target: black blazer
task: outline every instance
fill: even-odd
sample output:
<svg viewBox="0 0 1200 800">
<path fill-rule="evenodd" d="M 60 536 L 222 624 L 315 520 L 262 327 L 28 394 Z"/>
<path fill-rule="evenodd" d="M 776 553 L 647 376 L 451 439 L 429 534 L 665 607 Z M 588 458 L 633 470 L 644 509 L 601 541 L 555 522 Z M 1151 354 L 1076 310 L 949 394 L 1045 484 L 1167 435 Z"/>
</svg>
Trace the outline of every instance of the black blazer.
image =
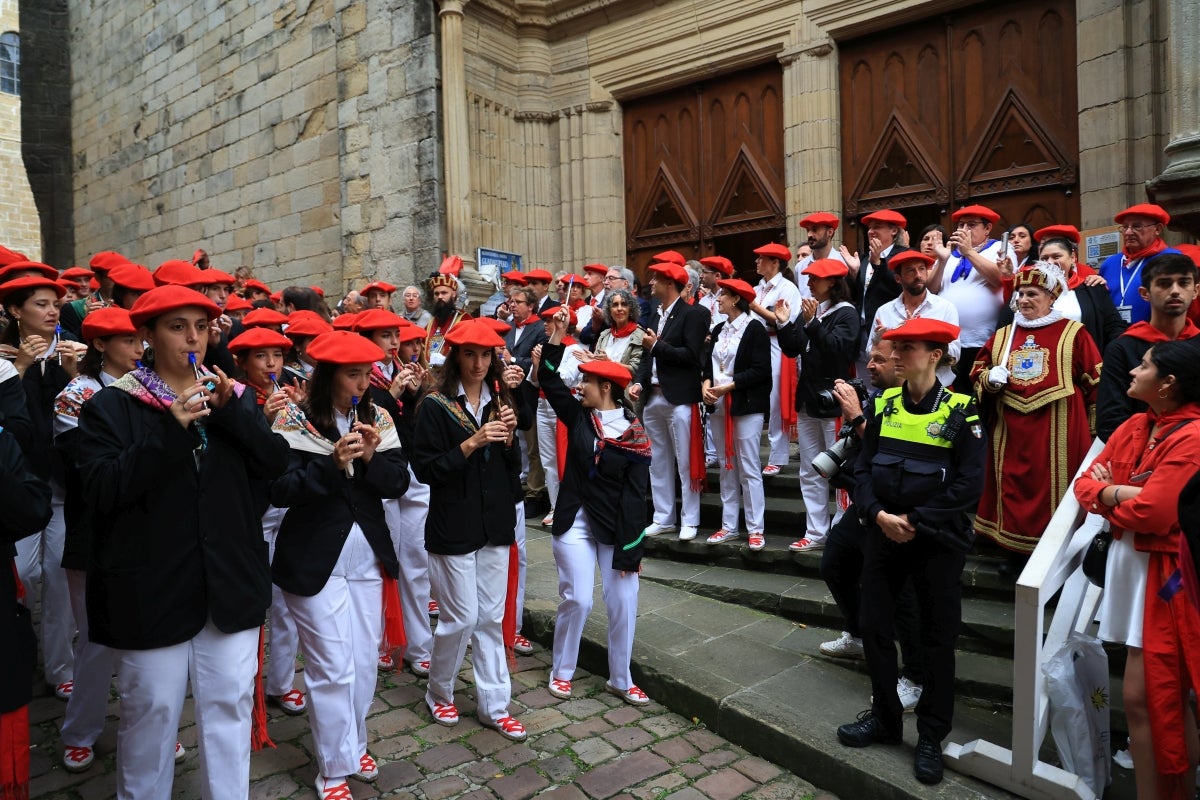
<svg viewBox="0 0 1200 800">
<path fill-rule="evenodd" d="M 459 446 L 471 435 L 441 406 L 427 396 L 419 404 L 410 457 L 413 470 L 419 480 L 431 488 L 429 512 L 425 529 L 425 547 L 428 552 L 440 555 L 461 555 L 475 552 L 485 546 L 508 545 L 514 543 L 516 518 L 514 485 L 519 487 L 520 451 L 515 435 L 511 447 L 502 442 L 493 443 L 472 453 L 468 459 Z M 483 417 L 487 420 L 490 404 Z"/>
<path fill-rule="evenodd" d="M 47 360 L 43 371 L 42 364 L 36 363 L 30 365 L 21 379 L 26 403 L 26 410 L 31 424 L 28 446 L 24 440 L 20 442 L 31 469 L 37 475 L 46 480 L 55 479 L 61 486 L 64 479 L 62 462 L 55 454 L 53 447 L 53 421 L 55 416 L 54 407 L 57 396 L 70 381 L 71 377 L 56 360 Z M 20 441 L 22 437 L 18 428 L 13 428 Z"/>
<path fill-rule="evenodd" d="M 612 569 L 636 572 L 642 558 L 641 533 L 650 520 L 645 499 L 649 490 L 649 460 L 642 462 L 612 447 L 604 447 L 597 462 L 595 457 L 597 438 L 589 418 L 591 412 L 580 404 L 562 382 L 557 370 L 563 355 L 563 345 L 546 345 L 538 375 L 540 386 L 558 418 L 567 427 L 567 452 L 565 470 L 557 501 L 552 535 L 560 536 L 572 527 L 581 506 L 586 510 L 592 536 L 602 544 L 614 546 Z"/>
<path fill-rule="evenodd" d="M 14 437 L 23 451 L 28 451 L 33 445 L 34 439 L 33 426 L 28 409 L 23 380 L 13 368 L 9 378 L 0 381 L 0 425 Z"/>
<path fill-rule="evenodd" d="M 652 359 L 657 365 L 659 384 L 667 401 L 675 406 L 701 402 L 701 364 L 710 318 L 706 309 L 687 304 L 681 296 L 674 304 L 653 349 L 644 353 L 636 380 L 642 387 L 643 399 L 651 388 Z M 660 306 L 645 323 L 645 327 L 655 330 L 659 322 Z"/>
<path fill-rule="evenodd" d="M 757 319 L 751 319 L 743 332 L 734 360 L 732 379 L 736 386 L 730 395 L 731 412 L 734 417 L 769 412 L 772 374 L 770 352 L 770 338 L 764 325 Z M 722 321 L 711 331 L 702 363 L 702 379 L 713 381 L 712 354 L 720 333 L 727 323 Z"/>
<path fill-rule="evenodd" d="M 273 581 L 284 591 L 301 596 L 314 596 L 325 586 L 354 523 L 358 523 L 384 571 L 391 577 L 398 577 L 398 563 L 384 514 L 382 499 L 402 497 L 409 485 L 408 461 L 399 447 L 375 453 L 369 463 L 359 459 L 354 462 L 355 474 L 353 478 L 337 467 L 332 456 L 292 450 L 286 472 L 271 485 L 271 504 L 287 510 L 279 529 L 271 568 Z M 336 431 L 324 431 L 324 435 L 336 441 Z"/>
<path fill-rule="evenodd" d="M 862 256 L 862 263 L 858 272 L 851 284 L 855 305 L 862 313 L 861 319 L 865 318 L 870 324 L 879 308 L 900 295 L 901 289 L 898 279 L 889 265 L 890 258 L 898 253 L 913 249 L 903 246 L 897 241 L 890 252 L 873 271 L 870 282 L 866 287 L 865 299 L 863 280 L 869 261 L 869 252 Z M 863 333 L 870 333 L 865 327 Z"/>
<path fill-rule="evenodd" d="M 551 297 L 552 296 L 548 294 L 538 302 L 534 310 L 534 313 L 540 315 L 544 310 L 562 305 L 559 301 Z"/>
<path fill-rule="evenodd" d="M 87 578 L 87 609 L 91 640 L 110 647 L 139 650 L 160 648 L 190 640 L 211 619 L 221 632 L 235 632 L 261 626 L 271 599 L 271 584 L 260 510 L 265 501 L 254 489 L 254 482 L 275 479 L 287 468 L 289 449 L 283 438 L 272 433 L 252 391 L 236 396 L 204 419 L 208 446 L 195 462 L 195 449 L 202 441 L 194 425 L 185 430 L 169 412 L 152 408 L 111 386 L 84 403 L 80 418 L 78 451 L 84 498 L 91 511 L 94 537 Z"/>
<path fill-rule="evenodd" d="M 520 338 L 515 345 L 513 343 L 516 331 L 515 325 L 504 337 L 505 345 L 512 358 L 527 374 L 532 366 L 532 351 L 539 344 L 545 343 L 548 339 L 545 329 L 545 324 L 541 319 L 524 326 Z"/>
<path fill-rule="evenodd" d="M 795 401 L 797 410 L 803 410 L 809 417 L 832 418 L 840 415 L 840 406 L 835 405 L 834 413 L 822 413 L 818 398 L 819 392 L 832 389 L 836 379 L 848 380 L 851 376 L 851 368 L 857 360 L 860 337 L 860 319 L 855 309 L 844 305 L 821 319 L 815 319 L 805 327 L 790 322 L 777 331 L 778 342 L 785 357 L 800 356 L 802 360 Z"/>
<path fill-rule="evenodd" d="M 1118 312 L 1107 287 L 1102 285 L 1093 286 L 1082 284 L 1074 290 L 1081 309 L 1081 323 L 1094 340 L 1100 353 L 1104 354 L 1108 344 L 1118 338 L 1128 326 Z M 997 330 L 1012 323 L 1015 314 L 1007 304 L 1000 309 L 997 324 Z M 1128 386 L 1127 376 L 1122 373 L 1126 386 Z"/>
</svg>

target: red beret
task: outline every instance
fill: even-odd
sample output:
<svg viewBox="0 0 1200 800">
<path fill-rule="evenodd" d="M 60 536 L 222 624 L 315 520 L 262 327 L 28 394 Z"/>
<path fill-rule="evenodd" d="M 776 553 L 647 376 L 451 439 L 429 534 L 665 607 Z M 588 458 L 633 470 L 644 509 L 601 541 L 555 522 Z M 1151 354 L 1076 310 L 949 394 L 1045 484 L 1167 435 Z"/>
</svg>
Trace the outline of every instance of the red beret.
<svg viewBox="0 0 1200 800">
<path fill-rule="evenodd" d="M 282 291 L 277 291 L 270 294 L 269 297 L 270 300 L 273 304 L 278 305 L 282 302 Z"/>
<path fill-rule="evenodd" d="M 145 266 L 129 263 L 115 265 L 107 274 L 115 285 L 131 290 L 145 292 L 155 288 L 156 284 L 152 273 Z"/>
<path fill-rule="evenodd" d="M 555 306 L 546 309 L 540 313 L 541 318 L 549 320 L 556 316 L 562 307 L 560 306 Z M 578 322 L 577 315 L 574 309 L 567 307 L 569 326 L 577 326 Z"/>
<path fill-rule="evenodd" d="M 314 285 L 309 287 L 309 288 L 319 296 L 324 299 L 325 293 L 322 287 Z"/>
<path fill-rule="evenodd" d="M 77 280 L 81 278 L 90 278 L 95 276 L 93 271 L 83 268 L 74 266 L 63 271 L 60 277 L 64 278 Z"/>
<path fill-rule="evenodd" d="M 687 259 L 679 252 L 672 250 L 667 250 L 653 256 L 654 260 L 656 261 L 674 264 L 681 266 L 686 266 Z"/>
<path fill-rule="evenodd" d="M 755 289 L 746 282 L 739 279 L 721 279 L 717 281 L 717 286 L 735 294 L 749 302 L 754 302 L 756 295 Z"/>
<path fill-rule="evenodd" d="M 166 285 L 170 284 L 188 286 L 201 285 L 205 283 L 203 272 L 187 261 L 179 260 L 170 260 L 161 264 L 154 272 L 154 280 L 159 285 Z"/>
<path fill-rule="evenodd" d="M 1200 246 L 1193 244 L 1180 244 L 1174 246 L 1176 250 L 1190 258 L 1194 264 L 1200 267 Z"/>
<path fill-rule="evenodd" d="M 227 300 L 225 306 L 225 310 L 234 312 L 241 311 L 248 311 L 253 309 L 253 305 L 247 300 L 239 295 L 233 294 Z"/>
<path fill-rule="evenodd" d="M 84 341 L 89 342 L 95 339 L 115 335 L 127 335 L 136 333 L 137 328 L 132 322 L 129 311 L 115 306 L 110 306 L 94 310 L 87 314 L 82 323 L 81 332 Z"/>
<path fill-rule="evenodd" d="M 26 276 L 9 280 L 0 285 L 0 303 L 6 302 L 10 295 L 25 290 L 34 290 L 44 288 L 54 291 L 59 299 L 65 296 L 66 290 L 53 279 L 39 276 Z"/>
<path fill-rule="evenodd" d="M 1156 222 L 1165 225 L 1170 222 L 1170 215 L 1166 210 L 1156 204 L 1144 203 L 1131 206 L 1115 215 L 1114 221 L 1119 224 L 1123 222 L 1127 217 L 1134 216 L 1142 216 L 1152 219 Z"/>
<path fill-rule="evenodd" d="M 509 324 L 497 319 L 489 317 L 481 317 L 478 321 L 483 323 L 500 336 L 506 335 L 513 328 Z"/>
<path fill-rule="evenodd" d="M 40 277 L 50 280 L 56 280 L 59 276 L 58 270 L 48 265 L 39 262 L 25 261 L 16 261 L 0 269 L 0 283 L 6 282 L 21 276 L 33 276 Z"/>
<path fill-rule="evenodd" d="M 457 276 L 460 274 L 463 267 L 463 262 L 460 256 L 452 255 L 444 258 L 439 267 L 439 274 Z"/>
<path fill-rule="evenodd" d="M 272 290 L 267 285 L 256 279 L 251 278 L 243 282 L 243 291 L 255 290 L 270 294 Z"/>
<path fill-rule="evenodd" d="M 333 319 L 330 326 L 335 330 L 342 330 L 351 331 L 354 326 L 357 313 L 342 313 Z"/>
<path fill-rule="evenodd" d="M 273 326 L 286 324 L 288 320 L 287 316 L 273 309 L 267 308 L 255 308 L 244 316 L 242 322 L 245 327 Z"/>
<path fill-rule="evenodd" d="M 976 204 L 964 207 L 959 209 L 952 214 L 952 220 L 956 222 L 965 217 L 977 217 L 993 224 L 1000 219 L 1000 215 L 992 209 L 981 205 Z"/>
<path fill-rule="evenodd" d="M 202 249 L 198 249 L 194 251 L 192 259 L 192 263 L 195 264 L 203 258 L 208 256 L 207 252 Z"/>
<path fill-rule="evenodd" d="M 818 278 L 832 278 L 843 277 L 848 274 L 848 267 L 842 262 L 836 259 L 828 258 L 815 260 L 811 263 L 801 272 L 803 274 Z"/>
<path fill-rule="evenodd" d="M 501 276 L 503 280 L 511 282 L 518 285 L 526 285 L 528 281 L 527 280 L 526 275 L 516 270 L 510 270 Z"/>
<path fill-rule="evenodd" d="M 297 310 L 288 316 L 288 323 L 284 333 L 289 336 L 316 336 L 333 330 L 333 326 L 316 312 L 307 310 Z"/>
<path fill-rule="evenodd" d="M 243 350 L 270 348 L 279 348 L 286 351 L 292 348 L 293 343 L 287 336 L 266 328 L 256 327 L 251 327 L 246 329 L 228 343 L 229 352 L 237 352 Z"/>
<path fill-rule="evenodd" d="M 0 267 L 20 261 L 27 261 L 28 259 L 26 255 L 17 251 L 14 251 L 0 245 Z"/>
<path fill-rule="evenodd" d="M 584 361 L 578 366 L 581 373 L 593 375 L 602 380 L 613 382 L 623 389 L 632 381 L 632 374 L 627 367 L 618 362 L 603 360 Z"/>
<path fill-rule="evenodd" d="M 775 258 L 786 264 L 791 259 L 792 253 L 786 245 L 775 243 L 771 243 L 752 250 L 754 253 L 765 257 Z"/>
<path fill-rule="evenodd" d="M 584 272 L 590 272 L 598 274 L 602 276 L 606 275 L 608 270 L 608 266 L 601 264 L 588 264 L 583 267 Z"/>
<path fill-rule="evenodd" d="M 147 291 L 138 298 L 130 310 L 131 319 L 134 325 L 140 327 L 167 312 L 184 308 L 197 308 L 204 311 L 210 320 L 221 315 L 221 309 L 204 295 L 192 289 L 177 285 L 163 285 Z"/>
<path fill-rule="evenodd" d="M 884 340 L 891 340 L 928 341 L 943 344 L 949 344 L 959 337 L 960 330 L 958 326 L 936 319 L 921 317 L 914 317 L 903 322 L 897 327 L 887 331 L 881 336 Z"/>
<path fill-rule="evenodd" d="M 80 288 L 78 281 L 69 279 L 67 278 L 59 277 L 56 281 L 59 285 L 63 287 L 66 292 L 74 291 L 78 292 Z"/>
<path fill-rule="evenodd" d="M 315 361 L 334 364 L 364 364 L 383 360 L 386 356 L 382 349 L 367 338 L 347 330 L 334 330 L 320 335 L 313 339 L 306 350 L 307 357 Z"/>
<path fill-rule="evenodd" d="M 836 215 L 826 212 L 816 212 L 805 217 L 798 222 L 799 226 L 806 229 L 811 229 L 817 226 L 824 225 L 836 230 L 840 223 L 840 219 Z"/>
<path fill-rule="evenodd" d="M 902 229 L 907 229 L 907 219 L 897 211 L 886 209 L 866 215 L 862 219 L 862 224 L 869 227 L 871 223 L 876 222 L 896 226 Z"/>
<path fill-rule="evenodd" d="M 378 308 L 362 311 L 355 315 L 353 327 L 354 331 L 369 331 L 404 327 L 408 322 L 389 310 Z"/>
<path fill-rule="evenodd" d="M 916 261 L 921 263 L 928 267 L 935 263 L 935 259 L 917 250 L 907 250 L 891 255 L 888 260 L 888 267 L 894 271 L 899 272 L 903 264 L 910 262 Z"/>
<path fill-rule="evenodd" d="M 1081 239 L 1081 235 L 1079 230 L 1073 225 L 1065 225 L 1057 224 L 1044 227 L 1036 231 L 1033 235 L 1034 242 L 1041 242 L 1047 239 L 1058 238 L 1062 238 L 1079 245 Z"/>
<path fill-rule="evenodd" d="M 403 343 L 426 338 L 427 332 L 425 328 L 412 324 L 408 324 L 399 329 L 398 342 Z"/>
<path fill-rule="evenodd" d="M 200 271 L 200 278 L 199 283 L 206 286 L 217 285 L 234 285 L 236 281 L 235 277 L 223 271 L 212 268 Z"/>
<path fill-rule="evenodd" d="M 90 259 L 89 265 L 92 269 L 102 271 L 111 269 L 115 266 L 125 263 L 131 263 L 128 258 L 114 251 L 102 251 L 97 253 Z"/>
<path fill-rule="evenodd" d="M 397 288 L 393 285 L 382 281 L 375 281 L 368 284 L 360 290 L 360 294 L 365 296 L 369 291 L 378 290 L 390 295 L 395 292 Z"/>
<path fill-rule="evenodd" d="M 686 269 L 682 266 L 672 263 L 653 263 L 649 265 L 649 270 L 665 277 L 679 284 L 687 284 L 689 278 Z"/>
<path fill-rule="evenodd" d="M 731 276 L 734 272 L 734 267 L 731 261 L 727 258 L 723 256 L 712 256 L 699 259 L 699 263 L 716 271 L 726 276 Z"/>
<path fill-rule="evenodd" d="M 486 323 L 481 320 L 469 319 L 454 325 L 444 338 L 445 342 L 455 346 L 499 347 L 504 345 L 503 339 Z"/>
<path fill-rule="evenodd" d="M 529 281 L 549 283 L 553 282 L 553 276 L 548 271 L 541 269 L 536 269 L 525 273 L 525 278 Z"/>
</svg>

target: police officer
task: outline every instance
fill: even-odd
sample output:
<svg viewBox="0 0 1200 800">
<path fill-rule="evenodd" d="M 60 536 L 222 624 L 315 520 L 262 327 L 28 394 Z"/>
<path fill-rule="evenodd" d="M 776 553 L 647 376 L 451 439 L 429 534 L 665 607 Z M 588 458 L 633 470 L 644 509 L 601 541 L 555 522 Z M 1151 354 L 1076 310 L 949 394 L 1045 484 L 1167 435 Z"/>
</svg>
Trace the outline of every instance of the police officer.
<svg viewBox="0 0 1200 800">
<path fill-rule="evenodd" d="M 893 357 L 902 386 L 883 391 L 869 411 L 862 449 L 856 465 L 855 505 L 868 527 L 862 578 L 861 633 L 873 690 L 873 707 L 859 715 L 858 720 L 838 727 L 838 738 L 845 746 L 862 747 L 875 743 L 899 743 L 902 738 L 902 706 L 896 693 L 897 667 L 893 632 L 896 598 L 905 581 L 912 577 L 921 613 L 921 637 L 925 647 L 925 687 L 916 708 L 919 733 L 913 772 L 918 781 L 934 785 L 942 780 L 941 742 L 951 730 L 954 701 L 955 645 L 961 623 L 961 574 L 974 537 L 970 521 L 982 494 L 986 442 L 973 399 L 941 386 L 935 374 L 951 343 L 959 336 L 959 327 L 937 320 L 915 317 L 882 336 L 894 343 Z"/>
</svg>

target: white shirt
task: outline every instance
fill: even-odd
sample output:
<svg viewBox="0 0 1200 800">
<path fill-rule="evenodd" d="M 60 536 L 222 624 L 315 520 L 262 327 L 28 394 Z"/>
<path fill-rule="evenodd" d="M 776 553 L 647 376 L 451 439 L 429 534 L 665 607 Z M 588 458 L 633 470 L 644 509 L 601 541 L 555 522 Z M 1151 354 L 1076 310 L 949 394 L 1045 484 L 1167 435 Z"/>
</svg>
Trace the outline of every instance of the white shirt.
<svg viewBox="0 0 1200 800">
<path fill-rule="evenodd" d="M 923 300 L 910 315 L 906 307 L 903 295 L 881 306 L 876 312 L 867 341 L 867 352 L 880 341 L 881 334 L 878 329 L 880 325 L 886 330 L 891 330 L 911 318 L 924 318 L 942 321 L 959 326 L 959 313 L 956 306 L 944 298 L 927 291 Z M 950 386 L 954 380 L 954 372 L 948 365 L 938 369 L 937 374 L 939 381 L 945 386 Z M 956 362 L 961 351 L 960 341 L 956 339 L 948 346 L 948 353 Z"/>
<path fill-rule="evenodd" d="M 951 256 L 942 268 L 942 285 L 939 295 L 955 305 L 959 313 L 961 333 L 960 338 L 961 346 L 967 348 L 980 348 L 995 333 L 999 309 L 1003 302 L 1002 287 L 990 288 L 981 274 L 964 256 L 957 258 Z M 993 240 L 979 252 L 983 258 L 993 261 L 998 261 L 1005 245 Z M 961 265 L 970 268 L 965 277 L 954 280 L 955 273 Z M 1015 256 L 1009 255 L 1015 262 Z"/>
<path fill-rule="evenodd" d="M 631 426 L 625 416 L 624 409 L 617 408 L 608 410 L 593 410 L 600 423 L 605 438 L 616 439 Z"/>
<path fill-rule="evenodd" d="M 1078 322 L 1082 322 L 1082 310 L 1077 296 L 1075 290 L 1065 290 L 1054 302 L 1052 308 L 1060 311 L 1064 317 Z"/>
<path fill-rule="evenodd" d="M 755 288 L 758 303 L 769 311 L 773 311 L 778 300 L 782 299 L 787 301 L 791 310 L 790 321 L 794 322 L 800 317 L 802 294 L 796 285 L 784 277 L 781 273 L 777 273 L 771 280 L 761 279 Z"/>
<path fill-rule="evenodd" d="M 815 254 L 806 257 L 798 262 L 795 267 L 796 282 L 803 298 L 811 298 L 812 295 L 808 285 L 808 276 L 803 274 L 803 270 L 817 260 Z M 829 253 L 825 258 L 834 259 L 844 264 L 845 261 L 839 250 L 831 246 Z"/>
<path fill-rule="evenodd" d="M 703 307 L 709 311 L 710 317 L 709 329 L 710 331 L 722 322 L 726 321 L 727 317 L 718 310 L 718 304 L 716 291 L 712 291 L 697 300 L 697 305 Z"/>
<path fill-rule="evenodd" d="M 479 403 L 478 407 L 472 407 L 467 397 L 465 389 L 461 383 L 459 384 L 457 396 L 464 401 L 464 406 L 467 411 L 475 420 L 478 425 L 482 426 L 483 422 L 482 415 L 483 411 L 491 400 L 492 396 L 486 381 L 484 381 L 481 387 Z"/>
<path fill-rule="evenodd" d="M 668 306 L 661 308 L 659 314 L 659 319 L 656 328 L 656 333 L 660 336 L 674 306 L 682 301 L 682 296 L 677 296 L 675 300 Z M 651 385 L 658 385 L 657 361 L 648 353 L 646 357 L 650 357 L 652 365 L 651 380 Z"/>
<path fill-rule="evenodd" d="M 735 319 L 726 321 L 713 346 L 712 363 L 713 378 L 712 385 L 719 386 L 731 382 L 733 373 L 736 356 L 743 334 L 752 317 L 751 313 L 743 313 Z"/>
</svg>

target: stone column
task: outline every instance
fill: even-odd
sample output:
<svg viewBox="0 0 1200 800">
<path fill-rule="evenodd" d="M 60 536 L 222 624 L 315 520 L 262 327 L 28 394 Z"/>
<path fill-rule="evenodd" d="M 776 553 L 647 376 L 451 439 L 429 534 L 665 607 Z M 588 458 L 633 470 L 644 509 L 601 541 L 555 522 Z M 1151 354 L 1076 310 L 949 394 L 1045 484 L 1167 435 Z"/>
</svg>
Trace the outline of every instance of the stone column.
<svg viewBox="0 0 1200 800">
<path fill-rule="evenodd" d="M 1193 0 L 1168 0 L 1169 30 L 1168 57 L 1169 90 L 1166 95 L 1170 108 L 1170 138 L 1164 150 L 1166 165 L 1162 173 L 1147 183 L 1149 196 L 1172 214 L 1171 228 L 1185 231 L 1200 238 L 1200 73 L 1196 70 L 1200 59 L 1200 6 Z"/>
</svg>

